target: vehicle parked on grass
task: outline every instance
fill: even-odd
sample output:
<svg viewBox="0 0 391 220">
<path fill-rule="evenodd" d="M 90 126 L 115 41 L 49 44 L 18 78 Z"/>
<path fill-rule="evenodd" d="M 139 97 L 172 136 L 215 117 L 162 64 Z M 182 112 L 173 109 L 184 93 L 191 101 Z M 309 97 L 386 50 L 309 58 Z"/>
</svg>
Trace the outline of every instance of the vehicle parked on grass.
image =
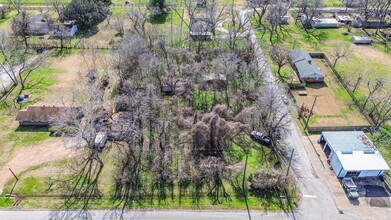
<svg viewBox="0 0 391 220">
<path fill-rule="evenodd" d="M 342 181 L 343 187 L 346 191 L 347 194 L 349 198 L 354 199 L 360 198 L 359 197 L 359 193 L 358 195 L 357 187 L 352 178 L 343 178 Z"/>
<path fill-rule="evenodd" d="M 252 131 L 250 136 L 253 140 L 262 145 L 269 147 L 271 145 L 271 141 L 270 137 L 264 135 L 263 133 L 255 131 Z"/>
</svg>

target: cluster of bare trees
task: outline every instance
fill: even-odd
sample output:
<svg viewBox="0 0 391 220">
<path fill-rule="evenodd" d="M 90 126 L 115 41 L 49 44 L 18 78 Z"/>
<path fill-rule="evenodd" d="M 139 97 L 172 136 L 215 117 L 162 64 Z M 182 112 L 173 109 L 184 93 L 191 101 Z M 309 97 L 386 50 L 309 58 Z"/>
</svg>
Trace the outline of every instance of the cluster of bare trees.
<svg viewBox="0 0 391 220">
<path fill-rule="evenodd" d="M 382 24 L 386 21 L 387 15 L 389 11 L 391 4 L 390 0 L 358 0 L 358 5 L 363 16 L 363 20 L 366 22 L 372 18 L 380 19 L 379 20 L 375 34 L 376 32 L 376 35 L 381 27 L 382 29 Z"/>
<path fill-rule="evenodd" d="M 9 78 L 5 81 L 9 81 L 13 89 L 15 86 L 19 86 L 18 96 L 25 90 L 28 83 L 30 75 L 36 70 L 44 66 L 45 65 L 46 53 L 38 54 L 33 50 L 28 49 L 27 47 L 21 46 L 10 36 L 3 33 L 0 40 L 0 57 L 2 61 L 0 62 L 0 66 L 2 73 L 8 76 L 2 79 Z M 0 88 L 3 94 L 9 94 L 8 87 Z M 7 95 L 2 97 L 2 101 L 6 99 Z"/>
<path fill-rule="evenodd" d="M 377 130 L 384 125 L 386 125 L 391 119 L 391 92 L 387 89 L 386 84 L 388 83 L 386 79 L 382 77 L 374 78 L 368 78 L 367 76 L 368 70 L 364 69 L 358 70 L 355 75 L 349 78 L 345 77 L 345 79 L 348 83 L 352 89 L 353 94 L 358 90 L 363 91 L 363 96 L 360 101 L 362 107 L 366 110 L 368 114 L 372 119 L 374 123 L 374 130 Z"/>
<path fill-rule="evenodd" d="M 85 146 L 86 154 L 78 165 L 74 177 L 68 183 L 70 192 L 66 204 L 71 208 L 87 209 L 91 201 L 100 198 L 99 181 L 104 164 L 101 158 L 102 151 L 94 146 L 94 139 L 100 131 L 108 135 L 111 145 L 106 151 L 115 151 L 116 168 L 112 178 L 114 191 L 112 197 L 116 209 L 124 210 L 134 207 L 135 203 L 163 203 L 169 199 L 192 198 L 194 204 L 198 204 L 203 197 L 209 197 L 214 204 L 230 201 L 231 193 L 227 188 L 230 183 L 246 199 L 246 191 L 251 185 L 246 175 L 247 158 L 244 165 L 241 158 L 231 156 L 239 151 L 248 156 L 253 146 L 257 151 L 264 148 L 254 143 L 249 137 L 251 130 L 260 130 L 274 138 L 277 130 L 281 133 L 288 130 L 287 123 L 288 112 L 283 112 L 281 99 L 262 87 L 262 78 L 254 56 L 253 48 L 245 39 L 237 38 L 233 44 L 232 39 L 226 39 L 198 44 L 190 44 L 189 48 L 173 47 L 150 26 L 143 11 L 135 10 L 127 12 L 125 18 L 133 25 L 129 32 L 125 31 L 123 39 L 115 50 L 110 52 L 111 66 L 106 72 L 110 72 L 110 82 L 102 86 L 102 77 L 98 76 L 95 82 L 89 82 L 86 88 L 78 92 L 76 107 L 67 113 L 53 126 L 65 134 L 81 139 Z M 277 141 L 272 146 L 273 160 L 279 160 L 284 146 Z M 232 9 L 234 28 L 242 29 L 237 13 Z M 273 190 L 285 189 L 284 178 L 276 181 L 281 185 Z M 170 91 L 169 96 L 165 92 L 167 87 Z M 262 180 L 258 175 L 255 182 Z M 233 151 L 234 145 L 239 148 Z M 258 189 L 264 186 L 255 185 Z M 276 171 L 271 170 L 270 175 Z"/>
</svg>

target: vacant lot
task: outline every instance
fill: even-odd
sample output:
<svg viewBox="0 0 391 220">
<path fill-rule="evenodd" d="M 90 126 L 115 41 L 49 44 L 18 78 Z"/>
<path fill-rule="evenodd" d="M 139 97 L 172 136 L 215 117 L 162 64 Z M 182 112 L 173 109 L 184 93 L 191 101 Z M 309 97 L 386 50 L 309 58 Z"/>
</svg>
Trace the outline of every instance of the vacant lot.
<svg viewBox="0 0 391 220">
<path fill-rule="evenodd" d="M 367 125 L 368 123 L 365 118 L 359 111 L 344 89 L 339 83 L 331 71 L 331 70 L 323 60 L 319 59 L 313 59 L 326 75 L 324 83 L 308 83 L 305 89 L 308 95 L 306 96 L 299 96 L 299 90 L 292 90 L 293 94 L 299 106 L 303 105 L 310 109 L 316 96 L 318 97 L 314 108 L 313 115 L 310 121 L 310 125 L 315 126 L 344 126 L 363 125 Z"/>
</svg>

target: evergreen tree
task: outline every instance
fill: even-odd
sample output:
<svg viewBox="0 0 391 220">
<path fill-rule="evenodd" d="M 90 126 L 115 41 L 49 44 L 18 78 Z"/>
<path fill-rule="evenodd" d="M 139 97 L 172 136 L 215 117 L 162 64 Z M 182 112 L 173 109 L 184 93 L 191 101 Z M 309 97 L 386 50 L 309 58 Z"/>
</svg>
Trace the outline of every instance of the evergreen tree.
<svg viewBox="0 0 391 220">
<path fill-rule="evenodd" d="M 111 0 L 72 0 L 72 2 L 66 6 L 63 12 L 61 19 L 64 20 L 70 20 L 75 21 L 79 28 L 83 30 L 88 30 L 93 28 L 101 22 L 106 19 L 110 12 L 109 7 L 111 3 Z"/>
</svg>

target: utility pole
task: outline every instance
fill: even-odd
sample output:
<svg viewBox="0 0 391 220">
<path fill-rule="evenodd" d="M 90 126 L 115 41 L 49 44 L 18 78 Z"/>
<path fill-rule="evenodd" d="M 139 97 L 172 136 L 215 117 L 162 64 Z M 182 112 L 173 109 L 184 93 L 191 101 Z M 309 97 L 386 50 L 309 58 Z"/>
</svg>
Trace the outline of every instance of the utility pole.
<svg viewBox="0 0 391 220">
<path fill-rule="evenodd" d="M 242 182 L 242 186 L 244 195 L 245 203 L 246 203 L 246 207 L 248 214 L 249 220 L 251 220 L 250 210 L 249 209 L 248 205 L 246 192 L 245 185 L 246 174 L 248 159 L 249 154 L 250 154 L 249 150 L 246 150 L 246 157 L 244 170 Z"/>
<path fill-rule="evenodd" d="M 288 167 L 286 175 L 286 178 L 288 176 L 291 165 L 292 160 L 294 151 L 294 149 L 293 147 L 289 161 Z"/>
<path fill-rule="evenodd" d="M 306 130 L 307 129 L 310 118 L 312 115 L 315 104 L 317 100 L 317 96 L 315 96 L 315 99 L 311 108 L 307 121 L 306 121 L 304 130 Z"/>
</svg>

